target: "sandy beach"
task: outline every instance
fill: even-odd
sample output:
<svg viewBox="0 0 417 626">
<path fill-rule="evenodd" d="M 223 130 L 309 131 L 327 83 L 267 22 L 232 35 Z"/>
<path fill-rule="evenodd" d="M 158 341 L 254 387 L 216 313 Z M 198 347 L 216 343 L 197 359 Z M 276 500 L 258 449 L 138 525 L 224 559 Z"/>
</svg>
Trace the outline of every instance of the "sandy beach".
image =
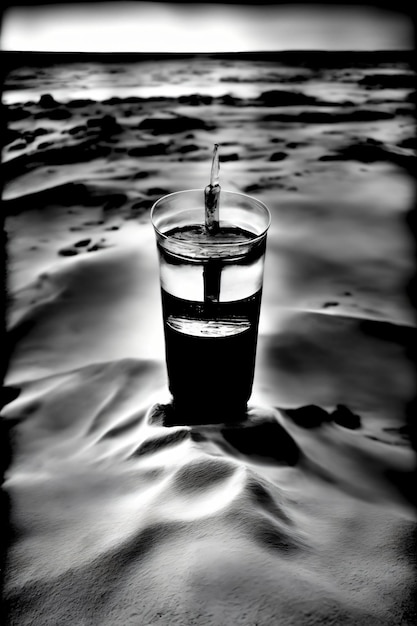
<svg viewBox="0 0 417 626">
<path fill-rule="evenodd" d="M 410 352 L 415 336 L 415 314 L 408 293 L 415 266 L 415 243 L 409 225 L 415 197 L 415 78 L 408 55 L 322 54 L 305 59 L 292 55 L 201 56 L 127 60 L 113 58 L 50 59 L 33 56 L 13 57 L 3 88 L 4 114 L 7 118 L 2 161 L 7 267 L 7 317 L 9 358 L 4 382 L 2 420 L 10 453 L 3 484 L 9 527 L 4 558 L 3 607 L 5 623 L 15 626 L 173 626 L 296 626 L 325 625 L 410 626 L 417 622 L 416 592 L 415 371 Z M 171 400 L 167 385 L 157 255 L 149 208 L 163 194 L 207 185 L 214 142 L 221 144 L 221 188 L 248 193 L 263 201 L 271 210 L 254 387 L 246 416 L 233 423 L 170 426 Z"/>
</svg>

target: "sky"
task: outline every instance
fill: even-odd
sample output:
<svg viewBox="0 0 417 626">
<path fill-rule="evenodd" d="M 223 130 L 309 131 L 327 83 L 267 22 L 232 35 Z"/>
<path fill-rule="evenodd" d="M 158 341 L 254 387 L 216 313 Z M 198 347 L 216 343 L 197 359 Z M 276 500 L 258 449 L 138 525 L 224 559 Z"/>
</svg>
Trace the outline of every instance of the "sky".
<svg viewBox="0 0 417 626">
<path fill-rule="evenodd" d="M 344 50 L 412 49 L 414 40 L 412 19 L 404 13 L 373 5 L 305 4 L 270 4 L 266 5 L 145 2 L 124 2 L 90 3 L 21 6 L 12 6 L 4 10 L 0 42 L 2 50 L 98 52 L 222 52 L 309 49 Z"/>
</svg>

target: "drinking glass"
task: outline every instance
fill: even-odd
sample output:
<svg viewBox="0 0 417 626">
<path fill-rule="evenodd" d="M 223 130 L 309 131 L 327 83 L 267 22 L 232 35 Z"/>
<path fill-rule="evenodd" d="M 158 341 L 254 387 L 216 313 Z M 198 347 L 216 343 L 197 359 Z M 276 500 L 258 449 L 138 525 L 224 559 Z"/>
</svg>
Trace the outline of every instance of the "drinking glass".
<svg viewBox="0 0 417 626">
<path fill-rule="evenodd" d="M 233 420 L 245 414 L 253 383 L 267 233 L 271 217 L 266 206 L 255 198 L 241 193 L 220 190 L 219 230 L 211 235 L 205 227 L 205 202 L 204 189 L 192 189 L 169 194 L 159 199 L 152 207 L 151 218 L 156 237 L 159 260 L 162 306 L 168 381 L 175 411 L 185 422 L 216 422 Z"/>
</svg>

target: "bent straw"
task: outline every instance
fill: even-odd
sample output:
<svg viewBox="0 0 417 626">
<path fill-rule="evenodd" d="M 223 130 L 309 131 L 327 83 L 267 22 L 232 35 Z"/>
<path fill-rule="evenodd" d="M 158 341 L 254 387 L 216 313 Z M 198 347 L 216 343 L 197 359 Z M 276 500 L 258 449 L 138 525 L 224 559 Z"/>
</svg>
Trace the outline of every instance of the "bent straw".
<svg viewBox="0 0 417 626">
<path fill-rule="evenodd" d="M 219 183 L 219 173 L 220 169 L 219 158 L 219 144 L 215 144 L 213 154 L 210 181 L 209 185 L 205 189 L 205 223 L 206 231 L 210 234 L 215 234 L 219 229 L 219 215 L 220 193 L 221 189 Z"/>
<path fill-rule="evenodd" d="M 205 189 L 205 227 L 208 235 L 215 235 L 219 230 L 219 208 L 220 198 L 219 171 L 220 170 L 218 149 L 219 145 L 215 143 L 213 154 L 210 181 L 209 185 Z M 203 270 L 204 292 L 204 302 L 219 302 L 222 263 L 217 260 L 211 259 L 205 265 Z"/>
</svg>

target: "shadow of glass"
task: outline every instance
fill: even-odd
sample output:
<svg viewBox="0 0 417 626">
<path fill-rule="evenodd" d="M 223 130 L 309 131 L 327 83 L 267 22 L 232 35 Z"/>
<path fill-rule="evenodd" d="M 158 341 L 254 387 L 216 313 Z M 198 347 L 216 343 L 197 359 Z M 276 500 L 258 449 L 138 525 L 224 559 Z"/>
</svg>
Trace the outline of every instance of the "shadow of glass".
<svg viewBox="0 0 417 626">
<path fill-rule="evenodd" d="M 292 437 L 277 421 L 277 412 L 273 409 L 268 410 L 255 407 L 240 409 L 236 407 L 220 410 L 214 414 L 207 414 L 203 408 L 198 407 L 192 412 L 188 406 L 187 412 L 173 403 L 163 405 L 158 403 L 149 411 L 148 424 L 168 427 L 177 426 L 191 426 L 191 437 L 194 442 L 205 444 L 214 444 L 216 448 L 229 455 L 257 463 L 294 466 L 298 463 L 301 453 L 298 446 Z"/>
<path fill-rule="evenodd" d="M 247 407 L 243 406 L 229 405 L 225 404 L 214 409 L 212 405 L 206 405 L 202 399 L 201 404 L 180 404 L 173 401 L 171 403 L 163 405 L 155 405 L 151 410 L 149 417 L 150 423 L 170 427 L 168 426 L 224 424 L 232 423 L 237 424 L 247 419 Z"/>
</svg>

